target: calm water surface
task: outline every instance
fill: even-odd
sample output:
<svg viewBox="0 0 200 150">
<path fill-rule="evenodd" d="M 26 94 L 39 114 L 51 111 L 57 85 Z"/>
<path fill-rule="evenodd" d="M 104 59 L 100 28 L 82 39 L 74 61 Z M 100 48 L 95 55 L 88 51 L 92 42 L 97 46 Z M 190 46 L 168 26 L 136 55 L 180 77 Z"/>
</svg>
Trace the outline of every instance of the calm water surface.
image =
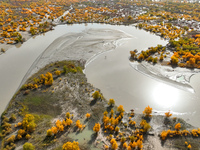
<svg viewBox="0 0 200 150">
<path fill-rule="evenodd" d="M 158 44 L 166 45 L 167 41 L 162 40 L 157 36 L 130 26 L 116 26 L 96 24 L 90 24 L 86 25 L 82 24 L 78 25 L 60 25 L 54 28 L 56 29 L 49 32 L 31 39 L 24 43 L 21 47 L 17 48 L 15 47 L 7 51 L 6 54 L 0 55 L 0 103 L 1 101 L 0 109 L 0 113 L 2 113 L 8 103 L 18 88 L 25 74 L 39 55 L 58 37 L 69 32 L 79 32 L 91 28 L 109 28 L 121 30 L 133 36 L 134 37 L 123 42 L 125 43 L 113 51 L 106 52 L 96 57 L 96 59 L 87 65 L 85 72 L 89 82 L 101 90 L 107 99 L 114 98 L 117 104 L 122 104 L 126 110 L 135 109 L 135 111 L 141 113 L 146 106 L 149 105 L 159 114 L 171 110 L 177 115 L 185 119 L 194 125 L 200 126 L 199 120 L 200 112 L 199 108 L 200 104 L 199 99 L 199 92 L 200 86 L 198 79 L 198 75 L 193 76 L 191 80 L 191 85 L 195 88 L 196 94 L 189 93 L 178 89 L 150 78 L 134 70 L 129 63 L 129 51 L 134 49 L 143 50 L 151 46 L 155 46 Z"/>
</svg>

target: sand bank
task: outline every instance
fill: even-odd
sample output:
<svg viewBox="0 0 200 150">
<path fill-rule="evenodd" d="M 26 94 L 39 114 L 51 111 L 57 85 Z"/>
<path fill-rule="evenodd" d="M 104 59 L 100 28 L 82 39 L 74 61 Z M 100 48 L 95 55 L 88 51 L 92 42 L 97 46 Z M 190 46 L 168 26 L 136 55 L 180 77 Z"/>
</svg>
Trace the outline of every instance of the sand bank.
<svg viewBox="0 0 200 150">
<path fill-rule="evenodd" d="M 43 53 L 38 57 L 29 70 L 25 76 L 20 86 L 26 81 L 28 77 L 35 73 L 46 65 L 53 62 L 57 61 L 66 60 L 79 60 L 84 62 L 85 63 L 90 61 L 97 55 L 104 52 L 115 49 L 117 47 L 123 43 L 123 39 L 132 38 L 131 36 L 121 31 L 112 29 L 107 29 L 103 28 L 105 29 L 89 29 L 79 33 L 68 33 L 60 37 L 53 41 Z"/>
<path fill-rule="evenodd" d="M 170 66 L 162 66 L 159 64 L 152 65 L 147 62 L 144 62 L 144 61 L 140 63 L 135 61 L 130 63 L 133 68 L 143 74 L 150 77 L 165 83 L 177 88 L 179 88 L 179 89 L 194 93 L 195 92 L 191 85 L 189 84 L 191 76 L 197 73 L 199 73 L 200 70 L 198 69 L 191 70 L 191 69 L 176 67 L 178 68 L 173 68 Z"/>
</svg>

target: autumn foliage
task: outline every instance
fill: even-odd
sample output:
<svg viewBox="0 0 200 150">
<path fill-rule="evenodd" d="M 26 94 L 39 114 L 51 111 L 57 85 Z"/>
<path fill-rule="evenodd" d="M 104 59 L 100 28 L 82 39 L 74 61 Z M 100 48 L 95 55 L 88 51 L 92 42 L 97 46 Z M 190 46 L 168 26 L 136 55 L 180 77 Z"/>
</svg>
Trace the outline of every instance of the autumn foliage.
<svg viewBox="0 0 200 150">
<path fill-rule="evenodd" d="M 93 132 L 94 130 L 97 134 L 99 131 L 101 126 L 100 123 L 95 123 L 95 126 L 93 128 Z"/>
<path fill-rule="evenodd" d="M 151 117 L 152 109 L 152 108 L 148 106 L 148 108 L 147 106 L 143 112 L 143 115 L 144 113 L 146 117 Z"/>
<path fill-rule="evenodd" d="M 62 150 L 80 150 L 79 145 L 79 143 L 74 141 L 72 142 L 66 142 L 64 145 L 63 143 Z"/>
<path fill-rule="evenodd" d="M 167 112 L 166 111 L 165 116 L 169 118 L 169 117 L 173 115 L 169 112 Z"/>
</svg>

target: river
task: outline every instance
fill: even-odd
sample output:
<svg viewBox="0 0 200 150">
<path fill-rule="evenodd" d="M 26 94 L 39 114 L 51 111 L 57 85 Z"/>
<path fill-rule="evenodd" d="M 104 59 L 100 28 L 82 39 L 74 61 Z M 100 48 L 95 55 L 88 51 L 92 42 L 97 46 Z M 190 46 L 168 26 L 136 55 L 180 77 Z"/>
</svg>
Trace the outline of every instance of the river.
<svg viewBox="0 0 200 150">
<path fill-rule="evenodd" d="M 86 66 L 85 72 L 89 82 L 101 90 L 104 95 L 107 99 L 114 98 L 117 105 L 122 104 L 127 111 L 134 108 L 135 112 L 141 113 L 147 105 L 153 108 L 155 114 L 163 114 L 170 109 L 173 113 L 173 116 L 180 116 L 193 125 L 200 126 L 198 119 L 200 112 L 198 108 L 200 104 L 198 90 L 199 88 L 198 75 L 193 76 L 191 79 L 191 85 L 197 93 L 187 92 L 148 77 L 134 70 L 131 66 L 129 60 L 129 51 L 135 49 L 144 50 L 151 46 L 155 46 L 158 44 L 166 45 L 167 41 L 161 39 L 157 36 L 146 31 L 137 29 L 132 26 L 119 26 L 96 24 L 76 24 L 74 25 L 59 25 L 55 27 L 55 30 L 45 33 L 45 35 L 40 35 L 30 39 L 19 48 L 15 47 L 8 50 L 6 54 L 0 55 L 0 68 L 1 72 L 0 77 L 0 92 L 1 98 L 0 112 L 1 114 L 18 88 L 23 78 L 33 63 L 44 50 L 57 38 L 69 32 L 80 32 L 90 28 L 110 28 L 120 30 L 132 36 L 132 38 L 122 41 L 123 44 L 114 50 L 98 55 L 95 59 Z"/>
</svg>

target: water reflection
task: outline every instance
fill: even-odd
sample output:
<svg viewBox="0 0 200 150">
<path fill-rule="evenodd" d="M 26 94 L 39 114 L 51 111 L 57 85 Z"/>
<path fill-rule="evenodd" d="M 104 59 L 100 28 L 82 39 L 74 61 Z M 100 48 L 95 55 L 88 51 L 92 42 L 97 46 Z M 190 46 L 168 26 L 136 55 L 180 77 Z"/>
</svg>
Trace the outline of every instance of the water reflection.
<svg viewBox="0 0 200 150">
<path fill-rule="evenodd" d="M 161 107 L 166 109 L 170 109 L 174 106 L 176 106 L 179 102 L 180 97 L 179 92 L 179 90 L 178 89 L 166 84 L 162 83 L 159 84 L 159 85 L 155 87 L 152 91 L 152 95 L 154 100 L 156 104 L 157 105 Z"/>
</svg>

